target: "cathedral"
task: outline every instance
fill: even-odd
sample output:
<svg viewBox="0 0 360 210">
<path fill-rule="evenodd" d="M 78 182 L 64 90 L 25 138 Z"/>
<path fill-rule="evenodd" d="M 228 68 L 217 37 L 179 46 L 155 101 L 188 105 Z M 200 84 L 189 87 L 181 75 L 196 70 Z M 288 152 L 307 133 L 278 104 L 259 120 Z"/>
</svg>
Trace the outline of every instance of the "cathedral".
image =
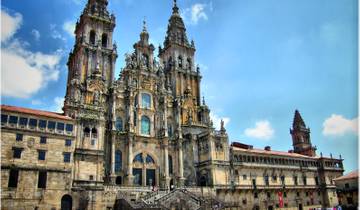
<svg viewBox="0 0 360 210">
<path fill-rule="evenodd" d="M 150 42 L 145 21 L 138 40 L 133 46 L 133 52 L 125 55 L 125 64 L 116 80 L 114 75 L 117 56 L 117 47 L 112 40 L 117 18 L 107 10 L 108 0 L 88 0 L 75 28 L 75 44 L 68 60 L 68 75 L 63 113 L 57 113 L 5 105 L 1 105 L 1 209 L 59 209 L 63 210 L 108 209 L 277 209 L 308 209 L 337 206 L 338 202 L 333 180 L 344 172 L 342 158 L 318 156 L 310 138 L 310 130 L 296 109 L 291 132 L 293 149 L 288 151 L 273 151 L 270 146 L 260 149 L 238 142 L 230 143 L 223 121 L 220 130 L 216 130 L 209 115 L 211 111 L 200 94 L 201 72 L 194 59 L 196 49 L 194 41 L 188 40 L 185 27 L 176 1 L 174 1 L 163 45 L 158 47 L 158 55 L 154 55 L 155 47 Z"/>
</svg>

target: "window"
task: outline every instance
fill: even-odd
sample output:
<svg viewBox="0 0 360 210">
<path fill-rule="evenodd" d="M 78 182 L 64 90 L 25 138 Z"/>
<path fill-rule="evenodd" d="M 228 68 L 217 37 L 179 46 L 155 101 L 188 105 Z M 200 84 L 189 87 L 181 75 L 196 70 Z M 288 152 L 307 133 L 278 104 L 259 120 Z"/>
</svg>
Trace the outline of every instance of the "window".
<svg viewBox="0 0 360 210">
<path fill-rule="evenodd" d="M 53 130 L 55 129 L 55 124 L 57 124 L 53 121 L 48 121 L 48 129 Z"/>
<path fill-rule="evenodd" d="M 182 68 L 183 66 L 183 60 L 181 56 L 179 56 L 178 59 L 178 64 L 179 68 Z"/>
<path fill-rule="evenodd" d="M 56 127 L 58 131 L 64 131 L 64 123 L 62 123 L 58 122 Z"/>
<path fill-rule="evenodd" d="M 287 197 L 287 193 L 285 192 L 283 192 L 284 199 L 285 198 Z"/>
<path fill-rule="evenodd" d="M 40 144 L 46 144 L 47 140 L 47 138 L 45 137 L 40 137 Z"/>
<path fill-rule="evenodd" d="M 71 139 L 66 139 L 65 142 L 65 146 L 71 146 L 72 142 Z"/>
<path fill-rule="evenodd" d="M 317 177 L 315 177 L 315 184 L 318 185 L 319 185 L 319 178 Z"/>
<path fill-rule="evenodd" d="M 284 187 L 285 183 L 285 176 L 281 176 L 281 183 Z"/>
<path fill-rule="evenodd" d="M 45 171 L 39 171 L 38 178 L 38 188 L 46 189 L 44 188 L 46 188 L 47 176 L 47 172 Z"/>
<path fill-rule="evenodd" d="M 350 188 L 350 187 L 349 183 L 345 183 L 345 187 L 346 189 Z"/>
<path fill-rule="evenodd" d="M 32 117 L 29 121 L 29 126 L 33 128 L 37 126 L 37 120 L 36 119 L 32 119 Z"/>
<path fill-rule="evenodd" d="M 89 137 L 90 135 L 90 128 L 86 127 L 84 130 L 84 133 L 85 137 Z"/>
<path fill-rule="evenodd" d="M 192 66 L 192 63 L 190 58 L 188 58 L 187 61 L 187 69 L 189 69 L 190 70 Z"/>
<path fill-rule="evenodd" d="M 271 197 L 271 193 L 269 192 L 267 192 L 267 198 L 270 198 Z"/>
<path fill-rule="evenodd" d="M 93 147 L 96 143 L 96 139 L 91 139 L 91 144 Z"/>
<path fill-rule="evenodd" d="M 26 126 L 28 121 L 28 118 L 20 117 L 19 121 L 19 125 L 24 126 Z"/>
<path fill-rule="evenodd" d="M 122 167 L 122 152 L 118 150 L 115 152 L 115 172 L 120 172 L 120 171 Z"/>
<path fill-rule="evenodd" d="M 142 108 L 150 109 L 151 105 L 151 97 L 150 95 L 146 93 L 142 93 L 141 96 L 142 102 L 141 106 L 142 104 Z"/>
<path fill-rule="evenodd" d="M 309 195 L 309 193 L 307 192 L 305 192 L 305 196 L 308 197 Z"/>
<path fill-rule="evenodd" d="M 143 163 L 142 153 L 141 153 L 137 155 L 136 155 L 133 161 L 134 162 L 138 162 Z"/>
<path fill-rule="evenodd" d="M 23 148 L 18 148 L 14 147 L 12 148 L 13 152 L 13 158 L 20 159 L 21 157 L 21 155 Z"/>
<path fill-rule="evenodd" d="M 9 121 L 10 124 L 17 124 L 18 122 L 18 117 L 16 116 L 10 116 Z"/>
<path fill-rule="evenodd" d="M 45 160 L 46 152 L 45 150 L 38 150 L 38 160 Z"/>
<path fill-rule="evenodd" d="M 172 135 L 172 126 L 170 125 L 168 125 L 168 136 L 171 137 Z"/>
<path fill-rule="evenodd" d="M 153 163 L 154 164 L 155 163 L 153 159 L 150 155 L 147 155 L 146 158 L 146 163 Z"/>
<path fill-rule="evenodd" d="M 89 181 L 90 179 L 92 181 L 94 178 L 93 174 L 92 176 L 91 174 L 89 177 Z"/>
<path fill-rule="evenodd" d="M 19 171 L 14 169 L 11 169 L 9 173 L 8 187 L 11 188 L 17 188 L 18 181 Z"/>
<path fill-rule="evenodd" d="M 66 153 L 68 152 L 64 153 L 63 154 L 64 158 L 64 162 L 67 163 L 69 163 L 71 159 L 71 153 Z"/>
<path fill-rule="evenodd" d="M 256 178 L 252 179 L 252 182 L 253 188 L 256 188 L 256 179 L 254 179 Z"/>
<path fill-rule="evenodd" d="M 305 176 L 303 176 L 303 185 L 307 185 L 307 177 Z"/>
<path fill-rule="evenodd" d="M 246 180 L 247 179 L 247 175 L 245 173 L 243 176 L 243 180 Z"/>
<path fill-rule="evenodd" d="M 264 181 L 266 186 L 269 186 L 269 176 L 267 175 L 265 176 L 264 177 Z"/>
<path fill-rule="evenodd" d="M 297 176 L 295 176 L 293 177 L 294 185 L 298 185 L 298 181 Z"/>
<path fill-rule="evenodd" d="M 169 174 L 173 174 L 173 165 L 172 158 L 169 154 L 168 158 L 169 170 Z"/>
<path fill-rule="evenodd" d="M 148 135 L 150 135 L 150 119 L 146 116 L 142 116 L 141 121 L 141 134 Z"/>
<path fill-rule="evenodd" d="M 8 115 L 2 114 L 1 115 L 1 123 L 7 123 L 8 119 Z"/>
<path fill-rule="evenodd" d="M 39 125 L 38 123 L 39 128 L 46 128 L 46 120 L 39 120 Z"/>
<path fill-rule="evenodd" d="M 93 29 L 90 33 L 90 39 L 89 40 L 91 45 L 95 45 L 96 34 L 94 30 Z"/>
<path fill-rule="evenodd" d="M 66 131 L 68 132 L 72 132 L 73 130 L 73 125 L 71 124 L 66 124 Z"/>
<path fill-rule="evenodd" d="M 96 128 L 92 128 L 91 132 L 92 134 L 92 138 L 97 138 L 97 129 Z"/>
<path fill-rule="evenodd" d="M 108 38 L 107 34 L 103 34 L 102 37 L 102 47 L 106 48 L 108 44 Z"/>
<path fill-rule="evenodd" d="M 115 126 L 116 130 L 119 131 L 123 131 L 123 122 L 121 117 L 117 117 L 116 119 Z"/>
<path fill-rule="evenodd" d="M 258 198 L 258 193 L 255 192 L 254 194 L 254 198 Z"/>
<path fill-rule="evenodd" d="M 299 192 L 298 192 L 296 192 L 296 196 L 298 196 L 299 198 L 300 194 Z"/>
<path fill-rule="evenodd" d="M 23 139 L 23 134 L 21 134 L 17 133 L 16 136 L 16 141 L 22 141 Z"/>
</svg>

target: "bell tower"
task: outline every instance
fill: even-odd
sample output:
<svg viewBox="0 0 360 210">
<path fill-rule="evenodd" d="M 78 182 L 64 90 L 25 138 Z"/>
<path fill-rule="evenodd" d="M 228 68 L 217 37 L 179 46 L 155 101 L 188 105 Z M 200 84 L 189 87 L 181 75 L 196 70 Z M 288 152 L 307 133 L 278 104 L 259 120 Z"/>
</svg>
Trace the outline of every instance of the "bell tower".
<svg viewBox="0 0 360 210">
<path fill-rule="evenodd" d="M 172 11 L 172 14 L 169 20 L 168 26 L 163 48 L 159 47 L 159 54 L 160 62 L 164 67 L 167 83 L 171 90 L 173 97 L 177 100 L 177 104 L 181 106 L 179 113 L 181 112 L 180 120 L 181 124 L 199 123 L 201 121 L 199 111 L 199 107 L 201 106 L 200 91 L 200 84 L 201 80 L 200 69 L 194 65 L 196 61 L 194 57 L 196 49 L 193 41 L 189 42 L 187 37 L 185 25 L 180 15 L 176 0 L 174 0 Z"/>
<path fill-rule="evenodd" d="M 307 128 L 298 110 L 295 110 L 295 112 L 292 129 L 290 129 L 290 133 L 292 136 L 294 151 L 296 153 L 313 157 L 314 156 L 316 155 L 316 147 L 313 147 L 311 143 L 310 136 L 310 128 Z"/>
<path fill-rule="evenodd" d="M 116 50 L 116 46 L 113 42 L 112 38 L 115 25 L 115 15 L 110 15 L 107 9 L 108 0 L 89 0 L 79 20 L 76 24 L 75 33 L 75 38 L 76 42 L 72 51 L 69 55 L 69 59 L 67 64 L 69 69 L 68 73 L 67 88 L 65 100 L 64 109 L 66 115 L 74 117 L 79 114 L 79 104 L 89 104 L 98 105 L 104 98 L 106 93 L 106 89 L 111 86 L 114 76 L 114 69 L 117 56 Z"/>
<path fill-rule="evenodd" d="M 76 147 L 74 154 L 74 160 L 76 167 L 74 170 L 74 185 L 93 184 L 103 182 L 104 172 L 103 166 L 104 162 L 104 149 L 107 137 L 107 131 L 106 129 L 111 122 L 109 115 L 109 110 L 111 110 L 111 87 L 113 82 L 115 62 L 117 57 L 116 46 L 113 42 L 113 33 L 115 25 L 115 16 L 109 14 L 107 8 L 108 0 L 88 0 L 88 1 L 76 25 L 75 32 L 75 44 L 68 61 L 68 74 L 67 87 L 64 105 L 64 111 L 66 115 L 75 119 L 77 124 Z"/>
</svg>

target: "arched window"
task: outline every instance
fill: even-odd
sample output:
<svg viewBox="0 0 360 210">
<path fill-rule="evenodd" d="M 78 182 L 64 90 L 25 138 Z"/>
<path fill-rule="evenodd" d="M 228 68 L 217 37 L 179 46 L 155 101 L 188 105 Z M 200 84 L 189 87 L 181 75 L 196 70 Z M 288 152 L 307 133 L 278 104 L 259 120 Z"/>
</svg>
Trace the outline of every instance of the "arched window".
<svg viewBox="0 0 360 210">
<path fill-rule="evenodd" d="M 168 158 L 168 162 L 169 166 L 168 164 L 169 170 L 169 174 L 173 174 L 173 165 L 172 158 L 169 154 Z"/>
<path fill-rule="evenodd" d="M 115 172 L 119 172 L 121 170 L 122 166 L 122 152 L 120 150 L 116 150 L 115 155 Z"/>
<path fill-rule="evenodd" d="M 84 133 L 85 137 L 89 137 L 90 135 L 90 128 L 86 127 L 85 126 Z"/>
<path fill-rule="evenodd" d="M 180 55 L 178 58 L 178 64 L 179 68 L 182 68 L 183 66 L 183 59 Z"/>
<path fill-rule="evenodd" d="M 115 126 L 116 130 L 119 131 L 123 131 L 123 122 L 121 117 L 117 117 L 116 119 Z"/>
<path fill-rule="evenodd" d="M 107 34 L 104 33 L 102 36 L 102 47 L 106 48 L 108 44 L 108 38 Z"/>
<path fill-rule="evenodd" d="M 191 59 L 189 58 L 187 58 L 187 69 L 191 70 L 192 64 Z"/>
<path fill-rule="evenodd" d="M 95 138 L 97 138 L 97 129 L 96 128 L 92 128 L 91 133 L 92 133 L 92 137 Z"/>
<path fill-rule="evenodd" d="M 141 134 L 148 135 L 150 135 L 150 119 L 146 116 L 142 116 L 141 119 Z"/>
<path fill-rule="evenodd" d="M 150 94 L 144 93 L 141 94 L 141 99 L 142 101 L 141 102 L 142 108 L 150 109 L 151 105 L 151 98 Z"/>
<path fill-rule="evenodd" d="M 133 163 L 134 162 L 138 162 L 143 163 L 143 160 L 142 153 L 139 154 L 134 157 Z"/>
<path fill-rule="evenodd" d="M 90 43 L 91 45 L 95 45 L 96 33 L 94 30 L 91 30 L 90 33 Z"/>
<path fill-rule="evenodd" d="M 144 63 L 143 64 L 147 67 L 149 67 L 149 56 L 147 54 L 143 54 L 142 57 Z"/>
<path fill-rule="evenodd" d="M 155 164 L 154 160 L 153 159 L 150 155 L 147 155 L 146 158 L 146 163 L 151 163 Z"/>
</svg>

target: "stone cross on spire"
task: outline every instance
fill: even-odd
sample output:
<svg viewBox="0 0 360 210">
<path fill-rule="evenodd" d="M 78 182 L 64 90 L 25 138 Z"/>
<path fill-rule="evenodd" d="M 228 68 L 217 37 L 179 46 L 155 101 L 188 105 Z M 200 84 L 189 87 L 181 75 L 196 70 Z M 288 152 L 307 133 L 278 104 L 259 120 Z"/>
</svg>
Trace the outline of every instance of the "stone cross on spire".
<svg viewBox="0 0 360 210">
<path fill-rule="evenodd" d="M 173 0 L 173 14 L 178 14 L 179 12 L 179 8 L 177 6 L 177 0 Z"/>
</svg>

